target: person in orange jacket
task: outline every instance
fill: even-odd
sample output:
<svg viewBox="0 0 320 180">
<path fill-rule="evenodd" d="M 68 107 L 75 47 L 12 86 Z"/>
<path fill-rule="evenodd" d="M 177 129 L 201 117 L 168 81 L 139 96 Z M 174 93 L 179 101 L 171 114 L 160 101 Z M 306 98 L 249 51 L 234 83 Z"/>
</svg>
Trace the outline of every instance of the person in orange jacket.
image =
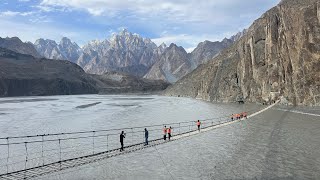
<svg viewBox="0 0 320 180">
<path fill-rule="evenodd" d="M 166 126 L 164 126 L 163 131 L 163 139 L 166 140 L 167 130 Z"/>
<path fill-rule="evenodd" d="M 172 131 L 171 125 L 168 129 L 167 127 L 168 140 L 170 140 L 171 136 L 171 129 Z"/>
<path fill-rule="evenodd" d="M 200 132 L 200 127 L 201 123 L 199 119 L 197 122 L 198 131 Z"/>
</svg>

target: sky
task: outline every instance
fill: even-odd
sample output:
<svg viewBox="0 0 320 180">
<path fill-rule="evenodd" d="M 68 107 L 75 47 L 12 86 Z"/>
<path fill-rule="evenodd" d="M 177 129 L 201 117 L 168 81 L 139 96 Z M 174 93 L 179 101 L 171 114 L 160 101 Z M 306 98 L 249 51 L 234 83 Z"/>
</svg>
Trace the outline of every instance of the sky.
<svg viewBox="0 0 320 180">
<path fill-rule="evenodd" d="M 281 0 L 0 0 L 0 37 L 10 37 L 17 36 L 23 41 L 28 41 L 35 42 L 36 39 L 42 38 L 56 40 L 58 43 L 62 37 L 67 37 L 81 46 L 92 40 L 101 39 L 109 39 L 112 34 L 120 31 L 125 28 L 129 31 L 151 39 L 159 46 L 162 42 L 167 44 L 174 43 L 190 51 L 196 47 L 198 43 L 206 40 L 215 41 L 221 41 L 224 37 L 229 37 L 244 29 L 249 27 L 255 19 L 259 18 L 264 12 L 278 4 Z"/>
</svg>

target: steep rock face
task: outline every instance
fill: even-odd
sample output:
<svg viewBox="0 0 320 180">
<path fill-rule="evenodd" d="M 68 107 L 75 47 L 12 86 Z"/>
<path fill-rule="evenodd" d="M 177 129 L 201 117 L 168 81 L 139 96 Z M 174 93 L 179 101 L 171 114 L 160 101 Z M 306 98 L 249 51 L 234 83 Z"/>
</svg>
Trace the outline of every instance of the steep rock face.
<svg viewBox="0 0 320 180">
<path fill-rule="evenodd" d="M 205 63 L 210 60 L 212 59 L 219 54 L 219 52 L 233 44 L 233 41 L 229 39 L 225 38 L 224 40 L 220 42 L 218 41 L 214 42 L 206 41 L 199 43 L 197 47 L 191 52 L 190 57 L 191 58 L 190 62 L 193 62 L 192 70 L 196 68 L 200 64 Z"/>
<path fill-rule="evenodd" d="M 83 49 L 83 53 L 87 53 L 91 51 L 95 51 L 98 55 L 103 56 L 104 56 L 109 49 L 110 47 L 110 42 L 107 40 L 102 41 L 98 40 L 93 40 L 91 41 L 87 44 L 83 46 L 82 51 Z M 93 59 L 95 56 L 94 54 Z"/>
<path fill-rule="evenodd" d="M 58 47 L 58 45 L 55 41 L 46 39 L 47 40 L 42 39 L 38 39 L 34 44 L 34 45 L 36 49 L 39 53 L 42 56 L 49 59 L 64 60 L 65 57 L 62 55 Z"/>
<path fill-rule="evenodd" d="M 41 95 L 57 95 L 80 94 L 98 93 L 95 83 L 95 80 L 84 72 L 79 66 L 68 61 L 56 61 L 44 59 L 38 59 L 31 56 L 17 53 L 6 49 L 0 48 L 0 96 L 18 96 Z"/>
<path fill-rule="evenodd" d="M 230 36 L 230 40 L 234 42 L 237 41 L 246 34 L 247 30 L 247 29 L 242 30 L 244 31 L 239 32 L 231 37 Z"/>
<path fill-rule="evenodd" d="M 1 38 L 0 36 L 0 46 L 1 48 L 5 48 L 13 51 L 19 53 L 24 54 L 31 55 L 35 57 L 40 57 L 40 55 L 33 46 L 33 44 L 31 43 L 23 43 L 18 37 L 6 38 Z"/>
<path fill-rule="evenodd" d="M 164 52 L 160 57 L 159 61 L 156 62 L 145 76 L 145 78 L 150 79 L 158 79 L 167 81 L 173 83 L 171 82 L 176 82 L 177 80 L 185 75 L 190 72 L 192 68 L 192 64 L 189 59 L 187 52 L 181 47 L 179 47 L 175 44 L 171 44 Z"/>
<path fill-rule="evenodd" d="M 77 44 L 73 42 L 69 39 L 65 37 L 63 37 L 58 45 L 54 40 L 45 39 L 47 40 L 42 39 L 38 39 L 34 44 L 34 46 L 40 55 L 44 57 L 49 59 L 64 60 L 68 60 L 72 62 L 77 62 L 78 58 L 79 58 L 82 51 L 82 50 Z"/>
<path fill-rule="evenodd" d="M 71 42 L 71 40 L 65 37 L 63 37 L 60 42 L 59 45 L 59 49 L 62 54 L 66 59 L 64 60 L 68 60 L 72 62 L 77 62 L 78 59 L 82 51 L 82 50 L 75 42 Z"/>
<path fill-rule="evenodd" d="M 150 79 L 161 79 L 173 83 L 175 82 L 184 76 L 189 73 L 201 64 L 206 62 L 210 60 L 216 56 L 224 49 L 230 46 L 234 42 L 229 39 L 225 39 L 220 42 L 218 41 L 214 42 L 206 41 L 199 43 L 197 47 L 190 53 L 186 53 L 184 49 L 173 44 L 160 56 L 158 61 L 154 64 L 147 74 L 143 77 Z"/>
<path fill-rule="evenodd" d="M 193 97 L 211 101 L 233 102 L 242 100 L 252 102 L 271 102 L 282 96 L 291 104 L 296 105 L 320 105 L 320 19 L 319 12 L 320 6 L 318 0 L 283 0 L 279 5 L 265 13 L 262 17 L 255 21 L 243 37 L 239 40 L 231 47 L 224 51 L 214 60 L 200 66 L 194 71 L 186 76 L 175 84 L 167 89 L 165 94 L 170 95 L 176 95 Z"/>
</svg>

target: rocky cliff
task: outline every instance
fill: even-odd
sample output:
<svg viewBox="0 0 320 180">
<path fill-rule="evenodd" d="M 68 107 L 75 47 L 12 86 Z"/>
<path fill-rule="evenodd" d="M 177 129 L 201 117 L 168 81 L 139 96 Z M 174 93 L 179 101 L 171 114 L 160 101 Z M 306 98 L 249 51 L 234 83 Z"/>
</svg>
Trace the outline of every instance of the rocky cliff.
<svg viewBox="0 0 320 180">
<path fill-rule="evenodd" d="M 144 77 L 148 79 L 158 79 L 167 81 L 172 83 L 177 81 L 177 80 L 185 75 L 191 71 L 192 67 L 192 63 L 190 62 L 190 58 L 188 57 L 188 53 L 182 47 L 178 47 L 178 46 L 172 43 L 164 52 L 159 58 L 159 59 L 152 67 L 149 71 Z"/>
<path fill-rule="evenodd" d="M 6 38 L 1 38 L 0 36 L 0 46 L 1 48 L 5 48 L 18 53 L 24 54 L 31 55 L 35 57 L 40 57 L 40 55 L 34 47 L 32 43 L 25 43 L 21 41 L 18 37 Z"/>
<path fill-rule="evenodd" d="M 233 44 L 234 41 L 226 38 L 221 41 L 210 42 L 212 41 L 206 41 L 199 43 L 197 47 L 190 53 L 190 62 L 192 62 L 193 63 L 192 70 L 199 66 L 199 65 L 207 62 L 212 59 L 216 56 L 223 50 Z"/>
<path fill-rule="evenodd" d="M 198 44 L 198 45 L 191 53 L 187 53 L 183 47 L 179 47 L 175 44 L 171 44 L 159 57 L 158 61 L 155 63 L 144 77 L 150 79 L 158 79 L 167 81 L 173 83 L 180 79 L 203 63 L 207 62 L 216 56 L 224 49 L 228 47 L 233 44 L 232 40 L 226 38 L 220 42 L 219 41 L 213 42 L 209 41 L 205 41 Z"/>
<path fill-rule="evenodd" d="M 20 54 L 6 49 L 0 48 L 0 96 L 18 96 L 41 95 L 55 95 L 82 94 L 99 93 L 94 80 L 94 79 L 85 73 L 79 66 L 68 61 L 55 61 L 42 58 L 41 60 L 33 57 L 34 56 Z"/>
<path fill-rule="evenodd" d="M 68 60 L 76 63 L 79 58 L 81 53 L 82 53 L 82 49 L 75 43 L 73 42 L 69 39 L 65 37 L 63 37 L 58 45 L 54 40 L 45 39 L 38 39 L 34 44 L 34 46 L 40 55 L 48 59 L 63 60 Z"/>
<path fill-rule="evenodd" d="M 229 102 L 239 101 L 268 103 L 277 99 L 281 96 L 283 96 L 282 100 L 287 100 L 289 104 L 298 105 L 320 105 L 320 3 L 316 0 L 283 0 L 279 5 L 273 8 L 264 14 L 251 25 L 244 36 L 229 48 L 225 50 L 217 57 L 214 60 L 202 65 L 166 90 L 165 94 L 169 95 L 194 97 L 210 101 Z"/>
</svg>

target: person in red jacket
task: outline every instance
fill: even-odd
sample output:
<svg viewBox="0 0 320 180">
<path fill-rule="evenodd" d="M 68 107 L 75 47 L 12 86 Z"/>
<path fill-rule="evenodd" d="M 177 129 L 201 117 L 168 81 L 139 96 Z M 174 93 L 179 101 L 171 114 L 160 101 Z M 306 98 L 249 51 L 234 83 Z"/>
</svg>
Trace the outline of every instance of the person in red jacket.
<svg viewBox="0 0 320 180">
<path fill-rule="evenodd" d="M 200 127 L 201 123 L 199 119 L 197 122 L 198 131 L 200 132 Z"/>
<path fill-rule="evenodd" d="M 166 140 L 167 130 L 166 126 L 164 126 L 163 131 L 163 139 Z"/>
<path fill-rule="evenodd" d="M 172 130 L 171 126 L 167 129 L 168 139 L 169 141 L 171 137 L 171 130 Z"/>
</svg>

